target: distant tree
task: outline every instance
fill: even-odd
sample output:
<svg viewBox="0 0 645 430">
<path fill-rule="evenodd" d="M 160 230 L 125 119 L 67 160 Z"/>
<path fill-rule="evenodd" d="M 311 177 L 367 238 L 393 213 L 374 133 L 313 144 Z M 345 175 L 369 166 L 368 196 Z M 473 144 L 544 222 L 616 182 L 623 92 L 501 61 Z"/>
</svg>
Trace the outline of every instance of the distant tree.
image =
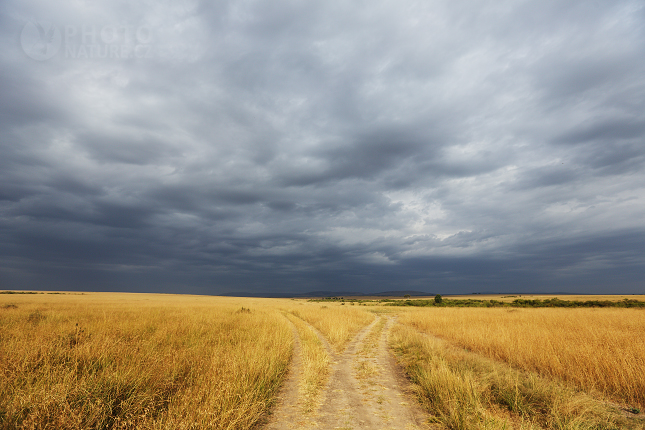
<svg viewBox="0 0 645 430">
<path fill-rule="evenodd" d="M 442 296 L 439 294 L 437 294 L 434 299 L 435 304 L 441 304 L 443 301 Z"/>
<path fill-rule="evenodd" d="M 405 294 L 404 297 L 405 299 L 409 299 L 411 297 L 410 294 Z"/>
</svg>

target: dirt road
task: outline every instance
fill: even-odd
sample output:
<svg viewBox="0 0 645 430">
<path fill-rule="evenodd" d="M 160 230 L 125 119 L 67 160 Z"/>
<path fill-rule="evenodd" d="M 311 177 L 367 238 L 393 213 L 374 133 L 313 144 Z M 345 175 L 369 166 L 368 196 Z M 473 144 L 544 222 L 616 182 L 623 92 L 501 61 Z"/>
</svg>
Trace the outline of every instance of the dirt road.
<svg viewBox="0 0 645 430">
<path fill-rule="evenodd" d="M 409 390 L 407 382 L 399 373 L 395 361 L 387 347 L 387 336 L 394 322 L 393 317 L 379 316 L 373 323 L 359 332 L 342 353 L 335 354 L 324 337 L 315 330 L 332 358 L 332 365 L 328 382 L 322 394 L 320 404 L 316 411 L 304 413 L 298 403 L 298 384 L 300 368 L 299 342 L 297 341 L 291 371 L 279 396 L 277 405 L 265 428 L 271 430 L 314 429 L 385 429 L 389 430 L 402 429 L 406 430 L 431 428 L 426 424 L 427 417 L 418 405 Z"/>
</svg>

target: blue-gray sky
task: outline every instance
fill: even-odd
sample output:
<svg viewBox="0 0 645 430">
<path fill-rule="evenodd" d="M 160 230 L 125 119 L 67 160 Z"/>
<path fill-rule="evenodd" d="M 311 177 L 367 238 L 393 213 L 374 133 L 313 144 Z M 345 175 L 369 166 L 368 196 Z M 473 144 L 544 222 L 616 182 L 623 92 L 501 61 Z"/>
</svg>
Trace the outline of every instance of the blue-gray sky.
<svg viewBox="0 0 645 430">
<path fill-rule="evenodd" d="M 645 283 L 645 3 L 625 0 L 423 1 L 248 0 L 198 1 L 6 0 L 0 3 L 0 288 L 180 292 L 215 294 L 233 291 L 264 292 L 417 290 L 441 293 L 555 291 L 598 293 L 644 293 Z"/>
</svg>

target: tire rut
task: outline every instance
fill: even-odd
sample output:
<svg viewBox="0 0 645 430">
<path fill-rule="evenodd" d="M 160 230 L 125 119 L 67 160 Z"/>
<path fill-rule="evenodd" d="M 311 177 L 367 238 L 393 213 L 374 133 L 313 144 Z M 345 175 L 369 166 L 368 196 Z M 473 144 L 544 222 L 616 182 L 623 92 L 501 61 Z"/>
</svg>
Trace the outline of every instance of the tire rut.
<svg viewBox="0 0 645 430">
<path fill-rule="evenodd" d="M 261 427 L 268 430 L 288 430 L 306 428 L 310 423 L 310 419 L 301 413 L 301 407 L 299 399 L 299 385 L 301 373 L 302 361 L 302 349 L 300 337 L 294 324 L 289 320 L 292 331 L 294 342 L 293 354 L 290 367 L 284 383 L 277 396 L 276 403 L 270 415 L 265 420 L 265 425 Z"/>
<path fill-rule="evenodd" d="M 419 405 L 409 382 L 406 378 L 401 368 L 397 365 L 396 360 L 388 346 L 388 339 L 390 331 L 396 322 L 394 317 L 383 317 L 387 319 L 378 340 L 378 345 L 372 356 L 368 358 L 377 369 L 377 376 L 367 383 L 370 388 L 369 392 L 373 405 L 378 411 L 383 424 L 380 428 L 395 429 L 422 429 L 439 428 L 428 424 L 428 416 Z"/>
<path fill-rule="evenodd" d="M 369 325 L 360 331 L 341 354 L 333 355 L 333 363 L 328 384 L 324 393 L 323 401 L 316 420 L 320 428 L 333 429 L 374 428 L 373 417 L 365 403 L 362 395 L 359 391 L 354 366 L 356 352 L 365 338 L 377 323 L 378 317 Z"/>
<path fill-rule="evenodd" d="M 275 420 L 265 428 L 273 430 L 290 429 L 402 429 L 406 430 L 431 428 L 428 424 L 427 414 L 422 411 L 413 395 L 408 382 L 403 375 L 388 347 L 387 339 L 391 328 L 395 322 L 394 318 L 379 316 L 370 324 L 361 330 L 341 353 L 335 353 L 328 342 L 320 332 L 312 326 L 307 324 L 318 336 L 332 359 L 329 379 L 322 393 L 320 406 L 316 411 L 303 415 L 298 407 L 297 398 L 286 397 L 282 400 L 293 402 L 289 410 L 294 413 L 283 413 L 287 409 L 282 402 L 274 413 Z M 383 324 L 380 335 L 374 339 L 371 334 L 379 324 Z M 365 341 L 370 336 L 370 346 L 364 347 Z M 297 375 L 294 389 L 297 397 Z M 294 357 L 294 374 L 298 372 L 295 368 L 297 364 Z"/>
</svg>

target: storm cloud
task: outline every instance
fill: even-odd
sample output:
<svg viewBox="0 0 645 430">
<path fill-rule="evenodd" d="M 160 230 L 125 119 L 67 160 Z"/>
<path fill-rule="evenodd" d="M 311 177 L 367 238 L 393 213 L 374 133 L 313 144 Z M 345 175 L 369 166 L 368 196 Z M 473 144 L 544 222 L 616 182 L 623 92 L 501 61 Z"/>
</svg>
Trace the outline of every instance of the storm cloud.
<svg viewBox="0 0 645 430">
<path fill-rule="evenodd" d="M 347 291 L 413 290 L 444 293 L 485 291 L 536 292 L 645 293 L 645 7 L 641 1 L 378 1 L 374 2 L 316 1 L 56 2 L 7 0 L 0 5 L 0 287 L 6 289 L 116 290 L 219 294 L 228 292 L 293 293 L 316 290 Z"/>
</svg>

